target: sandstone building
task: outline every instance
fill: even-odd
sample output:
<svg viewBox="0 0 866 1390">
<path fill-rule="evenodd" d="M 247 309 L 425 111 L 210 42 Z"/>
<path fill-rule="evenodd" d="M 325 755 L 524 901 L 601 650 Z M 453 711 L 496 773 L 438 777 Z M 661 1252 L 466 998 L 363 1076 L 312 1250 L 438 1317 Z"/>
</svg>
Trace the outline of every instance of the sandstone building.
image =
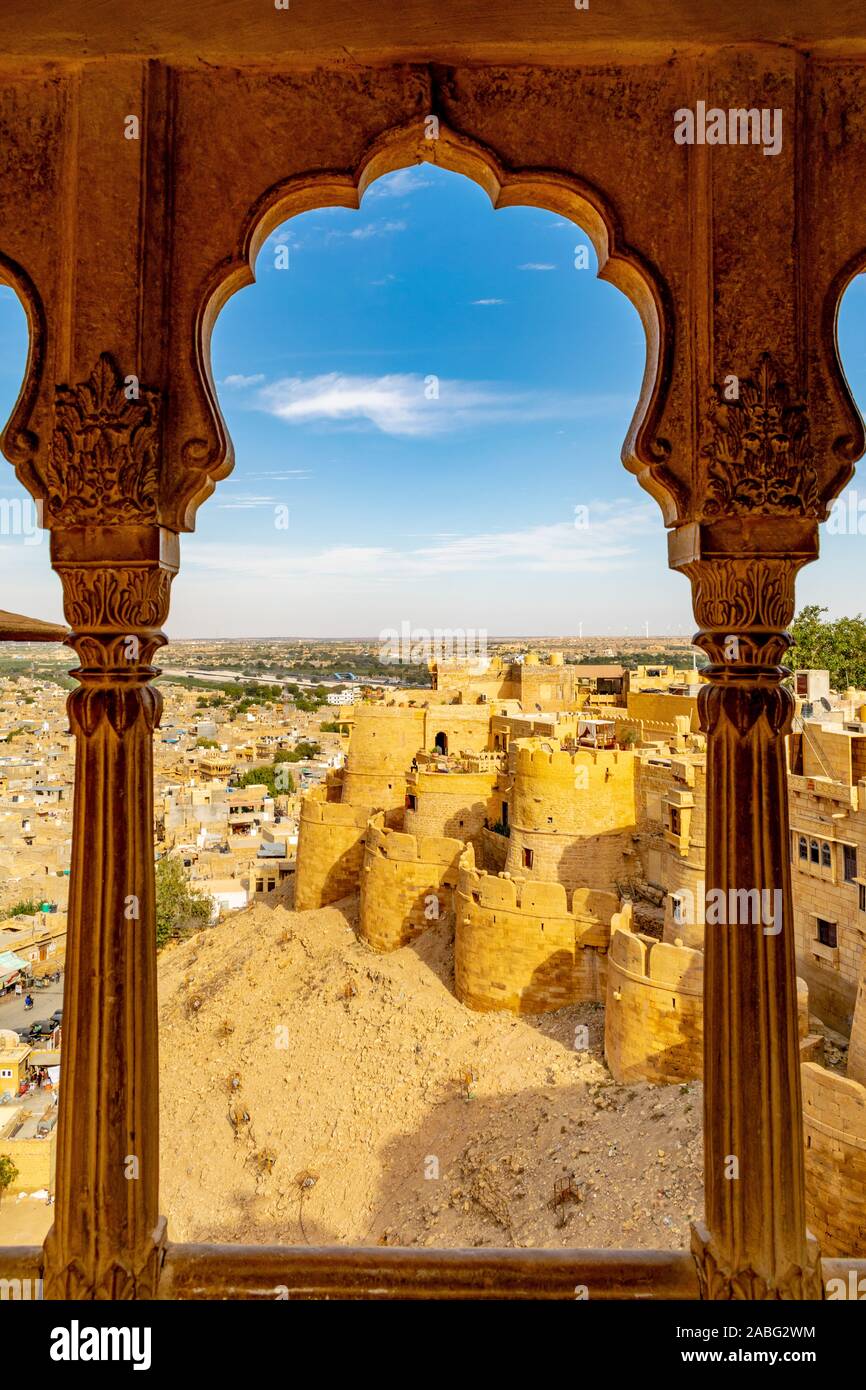
<svg viewBox="0 0 866 1390">
<path fill-rule="evenodd" d="M 703 1073 L 704 948 L 707 926 L 774 931 L 772 904 L 743 893 L 720 914 L 706 890 L 706 772 L 704 739 L 694 728 L 696 690 L 691 672 L 633 672 L 624 705 L 613 704 L 569 677 L 555 655 L 492 672 L 454 663 L 435 675 L 433 691 L 396 692 L 393 705 L 355 705 L 342 716 L 346 764 L 301 802 L 296 905 L 305 910 L 360 891 L 360 931 L 374 950 L 395 950 L 444 916 L 454 923 L 454 991 L 469 1009 L 539 1013 L 583 1001 L 605 1003 L 605 1058 L 617 1081 L 688 1082 Z M 801 719 L 791 740 L 790 803 L 798 966 L 798 1038 L 804 1069 L 807 1196 L 828 1250 L 860 1249 L 866 1237 L 866 1176 L 859 1161 L 866 1104 L 860 1053 L 866 1056 L 866 1003 L 853 1015 L 866 910 L 857 868 L 866 864 L 866 816 L 859 822 L 858 782 L 866 769 L 866 726 Z M 822 1068 L 823 1030 L 852 1031 L 853 1060 L 847 1078 Z M 539 704 L 553 692 L 568 692 L 566 710 L 526 711 L 515 692 L 523 689 Z M 612 728 L 611 747 L 597 747 L 600 723 Z M 524 665 L 532 675 L 524 686 L 518 673 Z"/>
<path fill-rule="evenodd" d="M 381 174 L 429 161 L 474 179 L 497 207 L 542 206 L 580 227 L 593 244 L 602 276 L 636 306 L 646 338 L 646 370 L 621 457 L 659 508 L 671 566 L 688 577 L 709 677 L 702 722 L 707 741 L 707 877 L 725 890 L 780 892 L 788 925 L 793 906 L 784 756 L 793 703 L 782 681 L 798 573 L 818 555 L 819 528 L 863 453 L 866 437 L 840 363 L 835 325 L 842 295 L 865 263 L 861 182 L 866 156 L 866 19 L 862 6 L 728 3 L 494 6 L 465 1 L 299 5 L 153 3 L 138 24 L 91 0 L 56 6 L 14 5 L 4 32 L 0 190 L 0 274 L 26 310 L 30 342 L 21 390 L 2 447 L 43 514 L 79 668 L 70 707 L 77 759 L 70 860 L 68 998 L 75 1024 L 58 1118 L 58 1204 L 44 1251 L 0 1255 L 14 1277 L 44 1272 L 46 1297 L 219 1296 L 273 1287 L 276 1256 L 214 1247 L 194 1255 L 168 1239 L 159 1208 L 152 792 L 152 757 L 161 701 L 152 683 L 183 535 L 234 462 L 216 397 L 209 347 L 219 310 L 253 277 L 257 253 L 286 218 L 322 205 L 354 208 Z M 572 1298 L 576 1270 L 603 1293 L 683 1297 L 821 1297 L 828 1269 L 806 1227 L 793 932 L 706 934 L 705 1221 L 694 1225 L 692 1250 L 608 1262 L 584 1250 L 565 1267 L 501 1251 L 485 1288 Z M 293 1263 L 292 1291 L 453 1292 L 472 1278 L 474 1251 L 447 1263 L 433 1251 L 411 1265 L 400 1252 L 358 1252 L 343 1266 L 326 1250 L 308 1250 Z M 716 147 L 678 138 L 680 117 L 717 100 L 741 126 L 743 143 Z M 141 885 L 142 928 L 130 942 L 122 906 L 129 880 Z M 86 1064 L 112 1029 L 117 1067 L 105 1078 Z M 761 112 L 784 125 L 785 142 L 761 148 Z M 726 1182 L 722 1165 L 733 1144 L 743 1160 L 740 1183 Z M 141 1180 L 125 1180 L 123 1155 L 141 1154 Z M 93 872 L 91 836 L 105 845 L 104 874 Z M 139 656 L 117 660 L 131 635 Z"/>
</svg>

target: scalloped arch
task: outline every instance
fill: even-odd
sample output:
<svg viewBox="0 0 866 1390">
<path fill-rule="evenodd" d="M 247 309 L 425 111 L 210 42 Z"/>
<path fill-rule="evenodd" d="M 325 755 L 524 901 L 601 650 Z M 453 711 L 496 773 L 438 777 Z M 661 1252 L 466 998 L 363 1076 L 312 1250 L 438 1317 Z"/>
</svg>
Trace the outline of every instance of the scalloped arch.
<svg viewBox="0 0 866 1390">
<path fill-rule="evenodd" d="M 25 313 L 28 329 L 28 348 L 24 372 L 18 395 L 8 420 L 0 436 L 0 450 L 15 468 L 16 475 L 33 496 L 39 496 L 39 481 L 33 469 L 33 459 L 38 449 L 39 439 L 25 424 L 30 420 L 39 393 L 44 369 L 46 334 L 46 321 L 44 307 L 34 284 L 24 269 L 16 262 L 0 252 L 0 282 L 14 291 Z"/>
<path fill-rule="evenodd" d="M 513 206 L 536 206 L 573 221 L 592 241 L 599 261 L 598 277 L 620 289 L 637 309 L 644 328 L 647 349 L 641 390 L 622 450 L 622 461 L 660 505 L 666 525 L 675 523 L 682 490 L 664 466 L 671 447 L 657 432 L 671 375 L 674 340 L 674 318 L 668 289 L 655 269 L 625 241 L 609 200 L 595 187 L 573 175 L 552 169 L 506 169 L 493 151 L 441 123 L 437 139 L 426 139 L 424 120 L 418 119 L 384 132 L 367 149 L 353 172 L 322 171 L 293 176 L 271 186 L 248 209 L 233 254 L 216 266 L 202 287 L 195 330 L 195 356 L 216 443 L 198 439 L 187 441 L 182 457 L 185 472 L 192 475 L 191 486 L 184 488 L 183 509 L 185 523 L 192 529 L 195 511 L 233 467 L 233 446 L 219 406 L 211 369 L 210 346 L 213 328 L 222 307 L 235 292 L 253 283 L 256 258 L 267 237 L 281 223 L 298 214 L 329 205 L 358 209 L 367 188 L 378 178 L 403 168 L 430 163 L 470 178 L 486 191 L 495 209 Z"/>
<path fill-rule="evenodd" d="M 823 348 L 831 368 L 830 378 L 836 389 L 840 411 L 850 420 L 850 431 L 836 437 L 833 442 L 833 452 L 840 462 L 838 471 L 823 494 L 824 503 L 828 503 L 838 495 L 854 474 L 854 466 L 866 448 L 866 432 L 861 414 L 851 391 L 839 347 L 838 328 L 841 305 L 852 282 L 859 274 L 866 273 L 866 248 L 844 264 L 831 281 L 824 301 L 821 331 Z"/>
</svg>

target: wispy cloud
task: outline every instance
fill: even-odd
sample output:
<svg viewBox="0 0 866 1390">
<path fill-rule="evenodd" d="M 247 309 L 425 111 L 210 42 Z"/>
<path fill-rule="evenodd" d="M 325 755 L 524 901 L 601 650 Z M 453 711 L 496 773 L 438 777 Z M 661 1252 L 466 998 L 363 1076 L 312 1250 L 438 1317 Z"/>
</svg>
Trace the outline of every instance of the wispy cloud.
<svg viewBox="0 0 866 1390">
<path fill-rule="evenodd" d="M 472 301 L 472 306 L 488 306 L 501 305 L 505 303 L 504 299 L 496 298 L 483 298 Z"/>
<path fill-rule="evenodd" d="M 222 499 L 216 503 L 217 509 L 230 510 L 251 510 L 263 507 L 272 507 L 278 504 L 281 500 L 273 496 L 254 494 L 238 494 L 237 496 Z"/>
<path fill-rule="evenodd" d="M 407 196 L 421 189 L 432 186 L 432 180 L 426 176 L 422 165 L 396 171 L 377 180 L 366 192 L 365 199 L 394 198 Z"/>
<path fill-rule="evenodd" d="M 406 230 L 407 225 L 405 221 L 399 220 L 388 220 L 383 222 L 376 222 L 368 223 L 350 230 L 332 229 L 326 233 L 326 239 L 331 240 L 341 239 L 364 240 L 396 234 Z"/>
<path fill-rule="evenodd" d="M 205 543 L 190 548 L 185 564 L 200 568 L 276 580 L 301 581 L 315 577 L 415 581 L 453 573 L 513 572 L 606 574 L 629 566 L 640 553 L 640 541 L 659 530 L 655 505 L 626 499 L 588 503 L 588 525 L 576 529 L 571 517 L 548 524 L 501 532 L 482 532 L 467 536 L 431 535 L 428 544 L 402 549 L 384 546 L 334 545 L 317 551 L 298 553 L 284 543 L 226 546 Z"/>
<path fill-rule="evenodd" d="M 312 476 L 311 470 L 305 469 L 288 469 L 269 472 L 253 473 L 249 473 L 245 475 L 247 479 L 266 479 L 274 481 L 302 479 Z"/>
<path fill-rule="evenodd" d="M 398 373 L 374 377 L 331 373 L 306 378 L 289 377 L 260 388 L 254 397 L 253 406 L 293 425 L 328 424 L 335 426 L 373 427 L 386 434 L 400 436 L 430 436 L 486 424 L 590 418 L 628 412 L 635 402 L 628 395 L 584 396 L 542 391 L 518 391 L 506 383 L 485 383 Z M 429 398 L 434 388 L 439 394 Z"/>
<path fill-rule="evenodd" d="M 234 374 L 230 374 L 223 379 L 219 384 L 232 389 L 245 389 L 261 383 L 266 380 L 263 373 L 250 374 L 252 375 Z"/>
<path fill-rule="evenodd" d="M 557 268 L 554 264 L 548 263 L 525 263 L 517 267 L 520 271 L 525 271 L 542 272 L 553 271 Z"/>
</svg>

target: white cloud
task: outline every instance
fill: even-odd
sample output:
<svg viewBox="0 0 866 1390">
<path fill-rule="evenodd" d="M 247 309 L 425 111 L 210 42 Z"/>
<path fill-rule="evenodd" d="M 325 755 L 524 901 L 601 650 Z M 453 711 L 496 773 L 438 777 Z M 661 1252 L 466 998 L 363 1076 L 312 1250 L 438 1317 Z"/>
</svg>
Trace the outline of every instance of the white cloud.
<svg viewBox="0 0 866 1390">
<path fill-rule="evenodd" d="M 501 305 L 505 303 L 504 299 L 496 298 L 483 298 L 472 301 L 473 306 L 486 306 Z"/>
<path fill-rule="evenodd" d="M 215 506 L 219 509 L 230 510 L 250 510 L 262 507 L 275 505 L 280 501 L 276 497 L 256 494 L 238 494 L 237 496 L 218 501 Z"/>
<path fill-rule="evenodd" d="M 546 263 L 524 263 L 517 268 L 522 271 L 533 271 L 538 272 L 553 271 L 557 268 L 554 264 Z"/>
<path fill-rule="evenodd" d="M 625 395 L 583 396 L 541 391 L 518 391 L 505 384 L 439 379 L 437 399 L 428 399 L 428 378 L 407 373 L 371 377 L 332 373 L 307 378 L 287 377 L 259 389 L 256 400 L 257 407 L 289 424 L 371 425 L 389 436 L 429 436 L 484 424 L 588 418 L 617 413 L 627 414 L 634 406 L 633 398 Z"/>
<path fill-rule="evenodd" d="M 431 186 L 433 181 L 426 177 L 422 166 L 408 167 L 384 176 L 371 185 L 365 194 L 365 198 L 379 198 L 402 197 Z"/>
<path fill-rule="evenodd" d="M 220 384 L 232 389 L 244 389 L 261 383 L 266 379 L 263 373 L 251 374 L 253 375 L 232 374 L 225 377 Z"/>
<path fill-rule="evenodd" d="M 658 512 L 654 504 L 618 499 L 588 503 L 588 526 L 576 529 L 572 516 L 556 522 L 513 531 L 479 533 L 465 536 L 432 535 L 428 544 L 402 549 L 385 546 L 334 545 L 317 551 L 299 553 L 289 544 L 264 544 L 260 538 L 246 547 L 241 541 L 231 547 L 201 542 L 187 551 L 184 565 L 259 579 L 296 582 L 325 577 L 386 582 L 427 580 L 447 575 L 489 572 L 555 574 L 605 574 L 633 565 L 641 540 L 659 530 Z M 291 529 L 285 539 L 292 541 Z"/>
<path fill-rule="evenodd" d="M 327 232 L 326 236 L 328 240 L 339 239 L 365 240 L 389 235 L 406 230 L 407 225 L 405 221 L 399 220 L 391 220 L 383 222 L 366 224 L 348 231 L 334 229 Z"/>
</svg>

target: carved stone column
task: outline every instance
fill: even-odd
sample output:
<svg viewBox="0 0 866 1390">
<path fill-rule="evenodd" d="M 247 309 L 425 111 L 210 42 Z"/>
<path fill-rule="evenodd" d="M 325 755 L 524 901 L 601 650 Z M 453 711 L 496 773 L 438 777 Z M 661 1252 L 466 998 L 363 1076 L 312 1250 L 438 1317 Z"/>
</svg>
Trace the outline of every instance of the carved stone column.
<svg viewBox="0 0 866 1390">
<path fill-rule="evenodd" d="M 784 738 L 790 726 L 794 698 L 782 684 L 797 569 L 817 554 L 817 525 L 807 520 L 754 516 L 680 528 L 672 537 L 672 563 L 690 575 L 699 630 L 695 640 L 709 656 L 708 681 L 699 694 L 701 725 L 707 736 L 707 923 L 705 930 L 704 1076 L 705 1224 L 693 1227 L 693 1245 L 703 1298 L 821 1298 L 817 1245 L 806 1231 L 800 1072 Z"/>
<path fill-rule="evenodd" d="M 65 612 L 80 665 L 74 672 L 81 684 L 68 698 L 70 725 L 77 738 L 65 995 L 63 1076 L 60 1094 L 55 1222 L 46 1242 L 45 1295 L 55 1298 L 122 1298 L 154 1296 L 165 1229 L 158 1217 L 157 1037 L 152 738 L 161 713 L 161 695 L 151 686 L 153 653 L 166 641 L 160 627 L 168 612 L 170 582 L 177 568 L 177 537 L 154 528 L 85 528 L 52 533 L 52 560 L 63 582 Z"/>
<path fill-rule="evenodd" d="M 58 1130 L 55 1221 L 45 1244 L 45 1293 L 50 1298 L 142 1298 L 155 1294 L 165 1230 L 158 1216 L 158 1094 L 152 735 L 160 716 L 161 698 L 149 682 L 158 672 L 151 661 L 165 639 L 161 629 L 168 612 L 171 581 L 178 568 L 178 535 L 159 524 L 160 395 L 124 374 L 111 356 L 101 355 L 87 380 L 57 389 L 50 446 L 36 460 L 45 518 L 51 529 L 51 561 L 61 580 L 79 687 L 68 698 L 69 723 L 77 739 L 64 1006 L 64 1049 Z"/>
</svg>

